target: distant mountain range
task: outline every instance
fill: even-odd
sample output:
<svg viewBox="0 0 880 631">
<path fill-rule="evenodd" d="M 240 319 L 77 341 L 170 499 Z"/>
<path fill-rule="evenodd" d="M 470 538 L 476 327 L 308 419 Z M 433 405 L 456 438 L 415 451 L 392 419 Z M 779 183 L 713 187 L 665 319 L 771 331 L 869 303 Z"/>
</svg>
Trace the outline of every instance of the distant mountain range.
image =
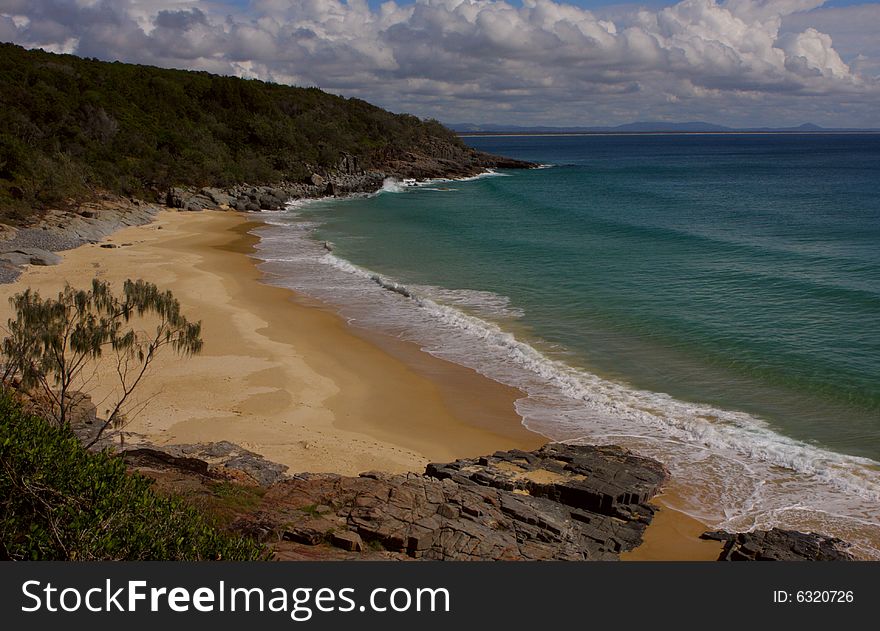
<svg viewBox="0 0 880 631">
<path fill-rule="evenodd" d="M 770 127 L 736 128 L 699 121 L 679 122 L 643 121 L 614 126 L 570 127 L 536 126 L 525 126 L 463 123 L 459 124 L 446 124 L 449 128 L 458 133 L 589 133 L 735 133 L 750 132 L 754 133 L 767 132 L 795 133 L 834 132 L 878 132 L 878 129 L 847 128 L 826 128 L 810 123 L 792 127 Z"/>
</svg>

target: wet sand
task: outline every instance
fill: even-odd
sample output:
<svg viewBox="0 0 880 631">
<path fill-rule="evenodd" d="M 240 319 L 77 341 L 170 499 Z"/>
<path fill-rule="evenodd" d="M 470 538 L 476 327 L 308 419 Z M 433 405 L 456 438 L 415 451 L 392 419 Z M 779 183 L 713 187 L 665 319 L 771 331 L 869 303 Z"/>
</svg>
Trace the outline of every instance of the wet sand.
<svg viewBox="0 0 880 631">
<path fill-rule="evenodd" d="M 103 248 L 94 243 L 63 253 L 63 262 L 55 267 L 30 267 L 15 283 L 0 286 L 0 321 L 10 317 L 9 296 L 29 286 L 45 294 L 59 291 L 65 283 L 85 287 L 95 275 L 119 287 L 125 278 L 142 278 L 172 291 L 189 319 L 202 320 L 204 347 L 200 355 L 182 360 L 167 353 L 157 361 L 139 393 L 126 432 L 127 443 L 173 444 L 229 440 L 290 467 L 290 471 L 335 472 L 351 476 L 367 470 L 422 472 L 429 461 L 445 461 L 514 448 L 535 449 L 547 439 L 524 428 L 513 406 L 521 392 L 488 379 L 470 369 L 428 355 L 413 344 L 352 327 L 326 306 L 286 289 L 265 284 L 256 260 L 249 256 L 258 238 L 248 233 L 258 224 L 239 214 L 227 212 L 180 213 L 163 210 L 152 224 L 121 230 L 105 241 L 119 247 Z M 703 525 L 671 509 L 660 510 L 640 549 L 624 556 L 631 560 L 717 558 L 719 545 L 696 540 Z M 93 396 L 101 414 L 110 389 L 98 385 Z M 110 365 L 101 367 L 95 383 L 113 383 Z"/>
</svg>

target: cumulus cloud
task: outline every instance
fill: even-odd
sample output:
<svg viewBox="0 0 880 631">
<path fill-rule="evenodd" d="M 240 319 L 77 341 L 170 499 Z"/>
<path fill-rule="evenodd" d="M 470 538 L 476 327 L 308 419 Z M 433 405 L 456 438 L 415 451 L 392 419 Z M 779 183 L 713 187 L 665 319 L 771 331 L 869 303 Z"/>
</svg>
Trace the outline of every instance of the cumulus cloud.
<svg viewBox="0 0 880 631">
<path fill-rule="evenodd" d="M 0 37 L 19 43 L 91 56 L 210 71 L 323 88 L 371 100 L 385 106 L 451 121 L 466 120 L 554 124 L 599 124 L 639 118 L 707 118 L 735 124 L 782 123 L 781 117 L 809 116 L 824 124 L 880 124 L 873 104 L 878 96 L 878 78 L 861 70 L 870 67 L 876 51 L 850 51 L 849 62 L 838 52 L 836 40 L 808 20 L 824 0 L 686 0 L 658 10 L 629 9 L 599 14 L 554 0 L 523 0 L 519 6 L 498 0 L 420 0 L 406 4 L 389 1 L 372 10 L 365 0 L 254 0 L 243 11 L 220 2 L 149 0 L 0 0 Z"/>
<path fill-rule="evenodd" d="M 875 3 L 843 7 L 821 8 L 807 13 L 793 14 L 784 18 L 781 31 L 783 36 L 800 33 L 812 28 L 831 37 L 834 48 L 844 59 L 848 59 L 850 68 L 862 76 L 876 81 L 880 76 L 880 39 L 877 35 L 877 26 L 880 22 L 880 3 Z"/>
</svg>

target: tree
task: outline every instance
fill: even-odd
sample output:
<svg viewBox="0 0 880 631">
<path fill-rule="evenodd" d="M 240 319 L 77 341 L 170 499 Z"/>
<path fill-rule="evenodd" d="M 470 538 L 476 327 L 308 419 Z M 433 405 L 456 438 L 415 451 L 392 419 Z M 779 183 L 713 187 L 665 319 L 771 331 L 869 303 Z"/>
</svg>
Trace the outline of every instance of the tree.
<svg viewBox="0 0 880 631">
<path fill-rule="evenodd" d="M 99 359 L 108 356 L 114 368 L 118 382 L 113 390 L 110 411 L 86 447 L 93 446 L 109 426 L 120 427 L 125 421 L 124 409 L 160 351 L 167 346 L 180 356 L 196 355 L 202 348 L 201 322 L 191 323 L 180 312 L 180 304 L 169 291 L 160 292 L 154 283 L 125 280 L 122 298 L 114 295 L 108 282 L 94 279 L 89 290 L 75 289 L 68 284 L 55 298 L 43 299 L 38 292 L 28 289 L 10 298 L 16 317 L 8 322 L 8 336 L 2 341 L 2 352 L 5 358 L 4 382 L 17 375 L 24 389 L 42 391 L 51 403 L 51 416 L 60 426 L 69 427 L 71 413 L 88 395 L 87 390 Z M 134 328 L 137 320 L 145 328 Z"/>
</svg>

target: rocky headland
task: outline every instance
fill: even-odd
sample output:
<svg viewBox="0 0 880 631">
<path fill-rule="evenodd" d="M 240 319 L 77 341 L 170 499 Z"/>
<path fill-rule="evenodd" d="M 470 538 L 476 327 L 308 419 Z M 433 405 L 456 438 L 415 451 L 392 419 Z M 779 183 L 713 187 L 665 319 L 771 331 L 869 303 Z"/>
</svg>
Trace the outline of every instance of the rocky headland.
<svg viewBox="0 0 880 631">
<path fill-rule="evenodd" d="M 350 195 L 360 193 L 373 193 L 380 189 L 387 178 L 424 180 L 439 178 L 453 179 L 471 177 L 496 168 L 519 169 L 536 167 L 532 163 L 488 154 L 448 144 L 437 143 L 418 153 L 410 152 L 385 156 L 381 163 L 381 168 L 365 169 L 355 155 L 343 154 L 332 170 L 315 169 L 305 181 L 256 186 L 243 184 L 224 189 L 213 187 L 173 187 L 167 193 L 164 200 L 168 207 L 192 211 L 219 209 L 256 212 L 263 210 L 278 210 L 291 200 Z"/>
<path fill-rule="evenodd" d="M 184 496 L 222 516 L 230 530 L 254 537 L 269 546 L 276 560 L 618 560 L 621 553 L 637 548 L 657 509 L 650 502 L 669 475 L 662 464 L 614 446 L 549 444 L 535 451 L 510 450 L 478 458 L 428 465 L 424 473 L 396 474 L 366 472 L 357 477 L 307 473 L 287 474 L 286 469 L 234 444 L 226 442 L 164 447 L 139 447 L 120 452 L 129 467 L 152 478 L 160 489 Z M 725 543 L 719 560 L 852 560 L 843 542 L 818 535 L 776 530 L 747 533 L 710 532 L 703 537 Z"/>
<path fill-rule="evenodd" d="M 521 169 L 535 167 L 532 163 L 492 155 L 445 143 L 438 143 L 417 153 L 389 154 L 381 163 L 381 169 L 364 169 L 356 156 L 344 153 L 332 169 L 315 169 L 305 181 L 261 185 L 239 184 L 228 188 L 177 186 L 158 193 L 155 203 L 106 193 L 98 194 L 90 201 L 69 204 L 67 210 L 51 209 L 33 217 L 26 226 L 18 227 L 0 224 L 0 283 L 12 282 L 20 273 L 23 265 L 56 265 L 61 259 L 56 253 L 88 243 L 97 243 L 121 228 L 149 223 L 163 207 L 184 211 L 223 210 L 250 212 L 282 209 L 289 201 L 377 192 L 388 178 L 406 179 L 457 178 L 470 177 L 497 168 Z M 104 247 L 117 247 L 121 244 L 107 243 Z"/>
</svg>

